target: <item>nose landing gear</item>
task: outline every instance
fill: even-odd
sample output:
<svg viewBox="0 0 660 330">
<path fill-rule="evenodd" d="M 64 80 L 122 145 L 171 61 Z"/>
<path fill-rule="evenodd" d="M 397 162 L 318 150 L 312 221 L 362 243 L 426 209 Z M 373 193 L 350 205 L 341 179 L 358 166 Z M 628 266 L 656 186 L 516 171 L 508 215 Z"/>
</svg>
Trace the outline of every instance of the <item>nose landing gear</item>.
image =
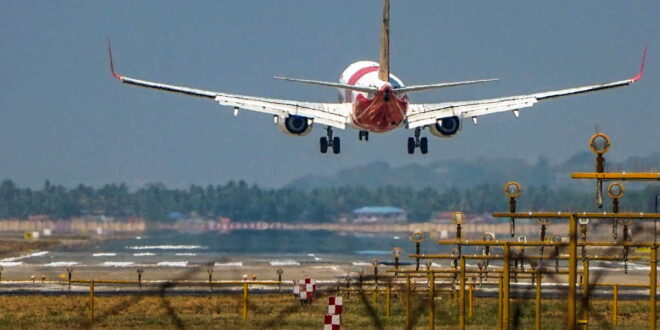
<svg viewBox="0 0 660 330">
<path fill-rule="evenodd" d="M 423 154 L 427 154 L 428 152 L 428 139 L 425 137 L 420 138 L 421 132 L 421 128 L 417 127 L 419 128 L 416 128 L 414 134 L 414 138 L 409 136 L 408 140 L 407 147 L 408 154 L 414 154 L 415 148 L 419 147 L 421 153 Z"/>
<path fill-rule="evenodd" d="M 359 131 L 359 135 L 358 137 L 361 142 L 364 138 L 364 141 L 369 141 L 369 132 L 367 131 L 361 131 L 363 130 Z"/>
<path fill-rule="evenodd" d="M 328 126 L 326 130 L 327 137 L 320 137 L 320 152 L 323 154 L 327 153 L 329 147 L 332 148 L 333 154 L 339 154 L 341 145 L 339 137 L 333 137 L 333 133 L 332 128 Z"/>
</svg>

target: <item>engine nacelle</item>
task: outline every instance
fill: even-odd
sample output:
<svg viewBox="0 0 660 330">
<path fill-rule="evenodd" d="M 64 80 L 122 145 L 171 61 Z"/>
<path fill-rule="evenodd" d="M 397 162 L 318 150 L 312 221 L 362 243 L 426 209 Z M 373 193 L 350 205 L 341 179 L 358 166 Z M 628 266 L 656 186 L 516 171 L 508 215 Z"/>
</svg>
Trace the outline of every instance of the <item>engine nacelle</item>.
<svg viewBox="0 0 660 330">
<path fill-rule="evenodd" d="M 432 134 L 438 137 L 445 138 L 449 138 L 453 137 L 460 131 L 461 125 L 461 119 L 456 116 L 444 118 L 440 121 L 442 122 L 437 122 L 433 125 L 429 127 Z"/>
<path fill-rule="evenodd" d="M 285 118 L 278 117 L 278 125 L 281 131 L 289 135 L 298 136 L 302 136 L 306 135 L 311 132 L 313 125 L 311 119 L 302 116 L 292 115 Z"/>
</svg>

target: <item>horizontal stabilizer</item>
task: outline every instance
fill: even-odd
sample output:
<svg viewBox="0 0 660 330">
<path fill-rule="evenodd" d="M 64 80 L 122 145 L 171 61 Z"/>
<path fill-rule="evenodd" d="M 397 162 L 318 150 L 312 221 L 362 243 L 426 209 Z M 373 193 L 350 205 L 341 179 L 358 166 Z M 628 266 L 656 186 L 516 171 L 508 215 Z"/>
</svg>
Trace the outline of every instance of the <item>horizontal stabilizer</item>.
<svg viewBox="0 0 660 330">
<path fill-rule="evenodd" d="M 290 78 L 276 76 L 273 78 L 282 80 L 295 82 L 323 86 L 343 89 L 361 92 L 374 93 L 378 91 L 378 89 L 373 87 L 369 87 L 349 85 L 345 84 L 330 82 L 319 81 L 302 79 Z"/>
<path fill-rule="evenodd" d="M 486 79 L 466 81 L 454 82 L 448 82 L 432 84 L 408 86 L 396 89 L 396 92 L 401 93 L 422 91 L 425 90 L 441 88 L 457 86 L 474 84 L 495 81 L 500 80 L 495 78 L 496 79 Z"/>
</svg>

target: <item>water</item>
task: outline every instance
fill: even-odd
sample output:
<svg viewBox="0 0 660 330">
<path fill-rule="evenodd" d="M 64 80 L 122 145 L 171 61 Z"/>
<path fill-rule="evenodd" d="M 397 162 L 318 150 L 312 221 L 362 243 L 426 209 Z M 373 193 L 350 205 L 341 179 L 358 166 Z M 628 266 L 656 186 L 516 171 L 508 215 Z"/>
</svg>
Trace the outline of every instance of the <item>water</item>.
<svg viewBox="0 0 660 330">
<path fill-rule="evenodd" d="M 404 256 L 414 252 L 414 244 L 406 239 L 407 234 L 360 234 L 325 231 L 293 231 L 269 230 L 267 231 L 235 231 L 224 235 L 216 232 L 190 233 L 174 231 L 153 231 L 129 239 L 106 241 L 94 246 L 82 246 L 71 248 L 61 248 L 24 254 L 20 256 L 0 260 L 0 265 L 7 267 L 34 266 L 64 267 L 68 266 L 123 267 L 186 267 L 212 264 L 218 267 L 242 267 L 248 265 L 269 264 L 273 266 L 323 265 L 334 264 L 364 265 L 370 263 L 373 258 L 392 262 L 391 249 L 396 246 L 403 248 L 402 263 L 412 262 Z M 447 253 L 449 248 L 440 247 L 430 240 L 422 245 L 422 253 Z"/>
</svg>

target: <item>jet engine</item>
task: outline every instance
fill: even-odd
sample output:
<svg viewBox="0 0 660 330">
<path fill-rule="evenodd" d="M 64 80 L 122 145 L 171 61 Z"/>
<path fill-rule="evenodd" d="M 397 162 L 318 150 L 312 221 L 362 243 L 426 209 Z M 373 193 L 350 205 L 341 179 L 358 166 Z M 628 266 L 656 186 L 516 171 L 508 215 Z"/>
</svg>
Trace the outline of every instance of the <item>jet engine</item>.
<svg viewBox="0 0 660 330">
<path fill-rule="evenodd" d="M 443 118 L 430 127 L 430 130 L 432 134 L 438 137 L 445 138 L 449 138 L 453 137 L 460 131 L 461 123 L 460 117 L 455 116 Z"/>
<path fill-rule="evenodd" d="M 312 128 L 312 123 L 311 119 L 301 116 L 293 115 L 289 116 L 285 118 L 278 117 L 278 123 L 280 130 L 286 134 L 296 136 L 302 136 L 306 135 L 311 132 Z"/>
</svg>

